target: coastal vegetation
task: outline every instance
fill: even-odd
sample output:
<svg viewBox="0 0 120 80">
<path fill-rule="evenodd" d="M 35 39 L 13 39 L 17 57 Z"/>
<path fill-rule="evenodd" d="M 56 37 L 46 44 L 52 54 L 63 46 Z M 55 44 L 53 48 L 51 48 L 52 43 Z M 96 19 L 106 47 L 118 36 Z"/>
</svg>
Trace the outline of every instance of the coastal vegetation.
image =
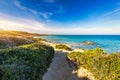
<svg viewBox="0 0 120 80">
<path fill-rule="evenodd" d="M 46 45 L 40 42 L 40 41 L 44 39 L 32 38 L 36 35 L 34 35 L 30 33 L 25 32 L 9 31 L 0 31 L 0 80 L 42 80 L 42 77 L 43 75 L 46 71 L 49 66 L 52 59 L 53 58 L 54 50 L 51 46 Z"/>
<path fill-rule="evenodd" d="M 42 80 L 42 77 L 47 70 L 48 66 L 49 67 L 54 54 L 54 50 L 53 47 L 50 46 L 41 42 L 42 41 L 46 41 L 46 40 L 39 38 L 35 37 L 40 35 L 38 34 L 25 32 L 15 31 L 7 31 L 1 30 L 0 33 L 0 80 Z M 55 44 L 55 48 L 58 49 L 64 50 L 71 51 L 71 52 L 67 54 L 67 59 L 73 62 L 74 62 L 75 66 L 79 69 L 83 67 L 93 74 L 97 80 L 120 80 L 120 53 L 116 53 L 108 54 L 104 52 L 101 48 L 97 48 L 93 50 L 89 50 L 79 49 L 75 50 L 75 48 L 72 52 L 72 49 L 68 46 L 64 44 Z M 94 45 L 93 43 L 87 42 L 86 44 L 86 42 L 82 44 Z"/>
<path fill-rule="evenodd" d="M 64 44 L 58 44 L 54 47 L 57 49 L 61 49 L 68 50 L 68 51 L 73 50 L 71 48 Z"/>
<path fill-rule="evenodd" d="M 0 30 L 0 48 L 6 48 L 16 46 L 25 45 L 23 44 L 28 44 L 41 41 L 45 39 L 38 38 L 34 38 L 34 36 L 37 36 L 41 34 L 30 33 L 26 32 L 24 32 L 20 31 L 22 32 L 18 31 L 4 30 Z"/>
<path fill-rule="evenodd" d="M 104 51 L 102 49 L 98 48 L 97 48 L 93 50 L 85 50 L 84 53 L 76 52 L 72 52 L 67 54 L 68 59 L 69 59 L 75 62 L 78 68 L 83 67 L 90 71 L 96 78 L 96 79 L 101 80 L 120 80 L 120 53 L 108 54 L 104 53 Z"/>
</svg>

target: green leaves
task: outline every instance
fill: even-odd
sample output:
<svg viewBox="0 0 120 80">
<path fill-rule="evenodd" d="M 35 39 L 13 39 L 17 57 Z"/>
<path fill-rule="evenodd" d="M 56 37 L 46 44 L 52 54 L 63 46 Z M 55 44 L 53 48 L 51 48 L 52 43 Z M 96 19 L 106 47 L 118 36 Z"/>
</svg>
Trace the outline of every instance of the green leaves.
<svg viewBox="0 0 120 80">
<path fill-rule="evenodd" d="M 93 50 L 85 50 L 85 51 L 84 53 L 76 52 L 68 53 L 67 56 L 69 59 L 77 62 L 78 67 L 81 66 L 82 66 L 87 69 L 94 74 L 95 77 L 99 80 L 119 80 L 120 78 L 120 72 L 119 74 L 120 70 L 120 53 L 112 54 L 105 54 L 103 50 L 99 48 L 97 48 Z"/>
<path fill-rule="evenodd" d="M 72 49 L 67 46 L 63 44 L 59 44 L 55 46 L 57 49 L 62 49 L 71 51 L 70 50 Z"/>
<path fill-rule="evenodd" d="M 40 43 L 32 43 L 32 44 L 20 46 L 21 47 L 16 47 L 4 49 L 2 50 L 1 48 L 0 53 L 0 66 L 1 72 L 0 72 L 2 76 L 0 78 L 2 80 L 42 80 L 42 76 L 46 70 L 49 66 L 53 56 L 54 50 L 52 47 L 45 45 L 44 45 Z"/>
</svg>

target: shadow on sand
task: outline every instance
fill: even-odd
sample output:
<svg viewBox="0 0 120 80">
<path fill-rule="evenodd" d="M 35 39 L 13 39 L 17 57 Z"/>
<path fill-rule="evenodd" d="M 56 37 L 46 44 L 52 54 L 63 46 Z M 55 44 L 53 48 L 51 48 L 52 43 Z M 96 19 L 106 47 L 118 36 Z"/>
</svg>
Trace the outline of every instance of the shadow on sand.
<svg viewBox="0 0 120 80">
<path fill-rule="evenodd" d="M 85 77 L 81 77 L 81 78 L 77 76 L 77 73 L 73 73 L 74 70 L 76 70 L 75 67 L 70 67 L 70 66 L 67 60 L 66 59 L 66 52 L 60 51 L 56 51 L 56 54 L 55 52 L 54 57 L 50 66 L 48 69 L 48 70 L 43 77 L 43 80 L 91 80 Z"/>
</svg>

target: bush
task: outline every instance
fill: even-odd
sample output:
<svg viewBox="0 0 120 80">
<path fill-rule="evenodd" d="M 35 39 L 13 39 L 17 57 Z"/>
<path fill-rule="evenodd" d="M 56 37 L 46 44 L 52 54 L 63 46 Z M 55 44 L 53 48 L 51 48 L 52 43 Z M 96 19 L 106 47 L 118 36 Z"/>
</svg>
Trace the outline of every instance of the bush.
<svg viewBox="0 0 120 80">
<path fill-rule="evenodd" d="M 120 53 L 114 54 L 105 54 L 102 49 L 98 48 L 94 49 L 96 50 L 85 50 L 85 51 L 84 53 L 76 52 L 68 53 L 67 56 L 69 59 L 74 61 L 78 64 L 75 64 L 79 67 L 78 68 L 82 66 L 94 74 L 95 77 L 99 80 L 119 80 L 120 78 Z"/>
<path fill-rule="evenodd" d="M 0 80 L 42 80 L 42 77 L 43 75 L 46 71 L 49 66 L 53 56 L 54 50 L 52 47 L 48 46 L 38 43 L 32 43 L 32 44 L 16 47 L 11 48 L 3 49 L 0 50 Z"/>
<path fill-rule="evenodd" d="M 36 38 L 33 37 L 42 35 L 44 34 L 39 34 L 31 33 L 20 31 L 14 31 L 4 30 L 6 31 L 2 30 L 0 32 L 0 48 L 6 48 L 10 47 L 23 45 L 28 44 L 35 42 L 42 41 L 44 40 L 45 41 L 44 39 Z"/>
<path fill-rule="evenodd" d="M 73 50 L 67 46 L 63 44 L 59 44 L 55 46 L 58 50 L 59 49 L 70 50 L 68 51 Z"/>
</svg>

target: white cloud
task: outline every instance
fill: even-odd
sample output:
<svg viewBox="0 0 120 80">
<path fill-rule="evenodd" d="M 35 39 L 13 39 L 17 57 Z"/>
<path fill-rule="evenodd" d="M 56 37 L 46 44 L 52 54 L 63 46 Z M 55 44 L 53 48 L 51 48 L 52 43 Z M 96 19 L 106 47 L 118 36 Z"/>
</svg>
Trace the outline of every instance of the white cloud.
<svg viewBox="0 0 120 80">
<path fill-rule="evenodd" d="M 14 17 L 6 15 L 0 13 L 0 28 L 13 30 L 19 30 L 31 32 L 41 33 L 52 34 L 120 34 L 120 26 L 119 28 L 120 24 L 119 25 L 120 21 L 116 22 L 117 21 L 109 23 L 109 26 L 106 22 L 106 24 L 102 24 L 102 22 L 96 23 L 95 22 L 87 25 L 81 25 L 83 26 L 78 25 L 76 28 L 76 26 L 70 27 L 72 28 L 68 27 L 65 28 L 66 25 L 63 25 L 65 26 L 61 28 L 56 26 L 54 29 L 52 26 L 52 28 L 49 26 L 45 26 L 44 24 L 34 20 L 29 20 L 27 19 Z M 108 26 L 110 27 L 105 27 Z M 112 24 L 113 23 L 115 24 Z"/>
<path fill-rule="evenodd" d="M 14 3 L 17 7 L 25 11 L 28 11 L 36 15 L 38 12 L 34 10 L 33 10 L 21 5 L 21 3 L 19 1 L 15 0 Z"/>
<path fill-rule="evenodd" d="M 53 13 L 49 12 L 39 12 L 40 15 L 47 20 L 49 17 L 53 15 Z"/>
<path fill-rule="evenodd" d="M 104 15 L 101 16 L 103 17 L 109 17 L 114 16 L 114 17 L 116 16 L 120 16 L 120 7 L 118 8 L 117 8 L 109 12 L 104 14 Z"/>
<path fill-rule="evenodd" d="M 40 31 L 43 30 L 45 30 L 43 26 L 45 25 L 43 24 L 33 20 L 24 19 L 22 18 L 18 18 L 6 15 L 0 14 L 1 18 L 0 16 L 0 27 L 4 29 L 8 29 L 19 30 L 31 31 L 34 30 L 32 31 L 40 29 Z"/>
<path fill-rule="evenodd" d="M 39 12 L 32 9 L 26 7 L 22 5 L 21 4 L 19 1 L 15 0 L 14 3 L 17 7 L 25 11 L 26 13 L 26 11 L 30 12 L 35 15 L 39 15 L 43 17 L 42 18 L 46 19 L 47 21 L 49 17 L 52 16 L 53 13 L 51 12 Z M 53 1 L 51 0 L 50 0 L 49 1 Z M 47 0 L 47 1 L 48 1 L 48 0 Z"/>
</svg>

